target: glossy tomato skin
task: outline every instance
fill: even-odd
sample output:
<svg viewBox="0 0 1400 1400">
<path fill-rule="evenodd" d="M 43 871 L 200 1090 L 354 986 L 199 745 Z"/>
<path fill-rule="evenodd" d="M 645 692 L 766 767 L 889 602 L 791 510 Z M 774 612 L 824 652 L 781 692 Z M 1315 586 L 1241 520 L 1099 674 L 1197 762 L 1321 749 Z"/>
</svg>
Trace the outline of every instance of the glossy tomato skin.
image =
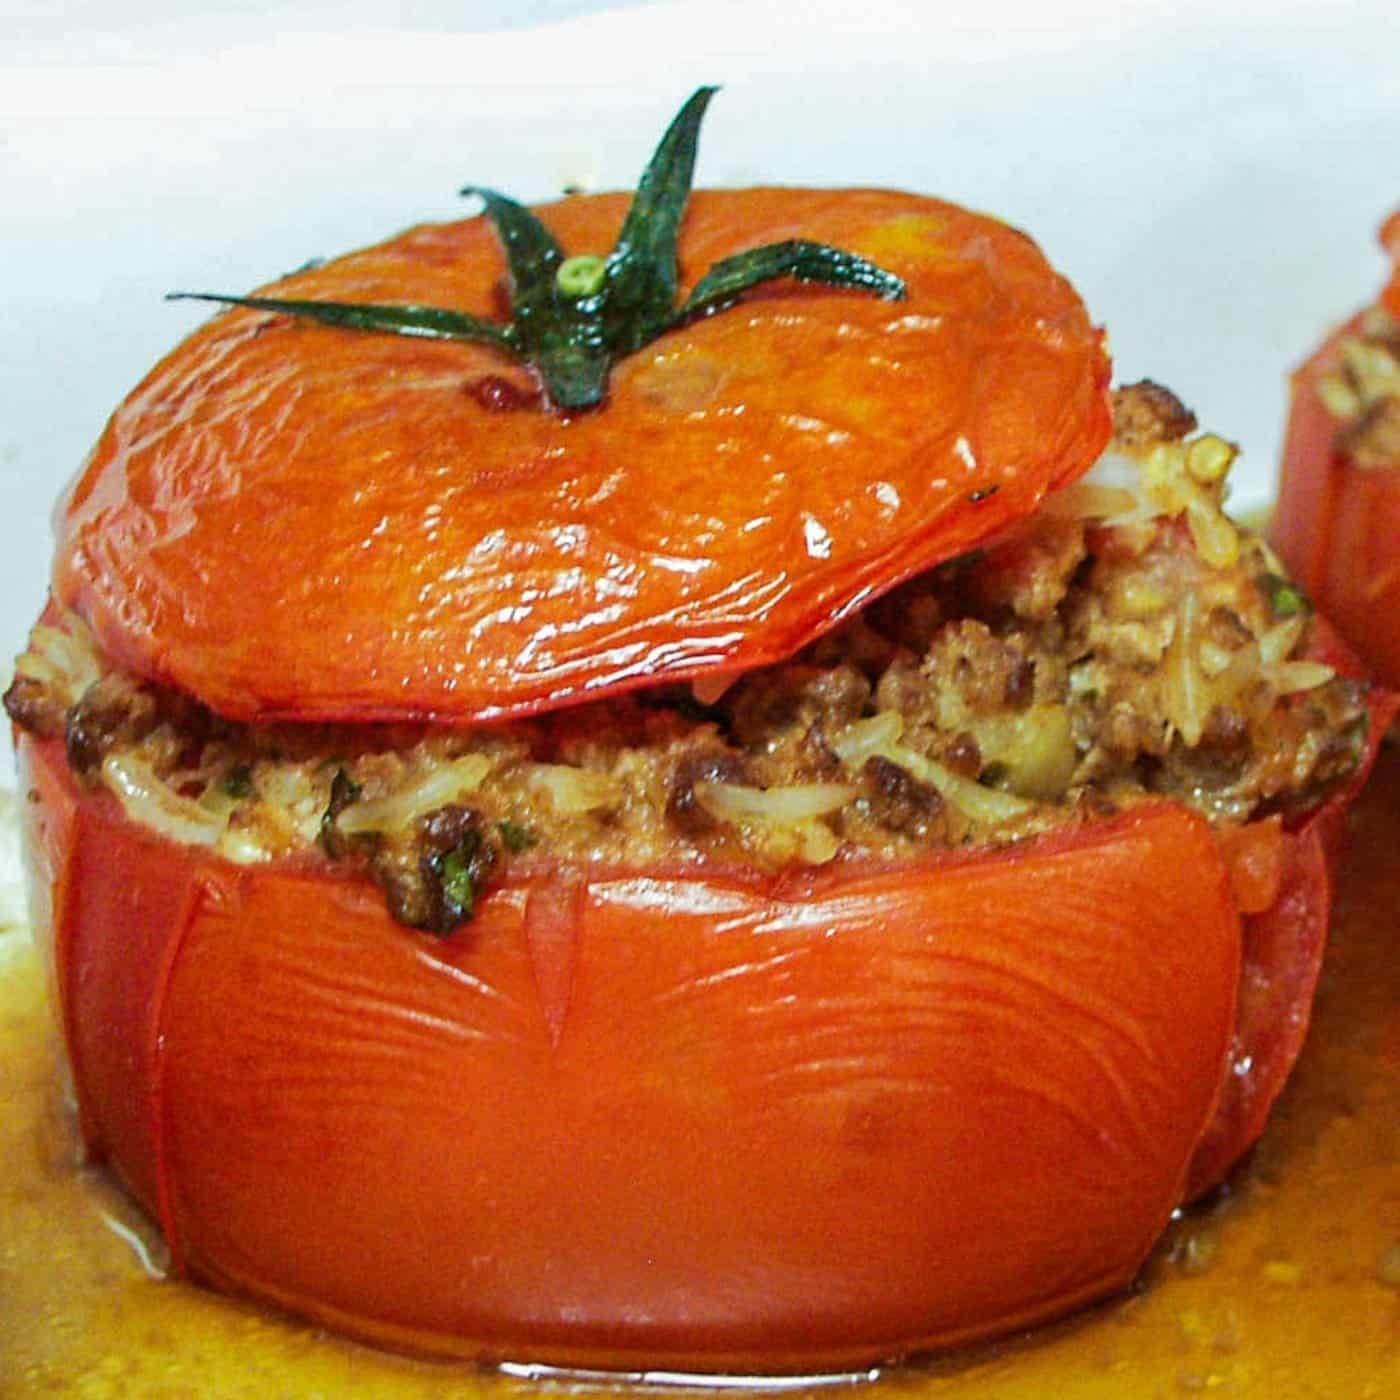
<svg viewBox="0 0 1400 1400">
<path fill-rule="evenodd" d="M 1191 1201 L 1219 1184 L 1247 1149 L 1257 1141 L 1302 1049 L 1311 1017 L 1312 1004 L 1323 962 L 1332 896 L 1332 865 L 1325 838 L 1326 824 L 1313 819 L 1299 832 L 1281 833 L 1277 885 L 1269 907 L 1243 919 L 1242 965 L 1235 1028 L 1229 1060 L 1230 1072 L 1224 1079 L 1216 1110 L 1192 1160 L 1185 1197 Z"/>
<path fill-rule="evenodd" d="M 55 597 L 81 614 L 122 669 L 171 685 L 231 719 L 478 720 L 523 714 L 654 683 L 778 661 L 901 579 L 976 545 L 1033 510 L 1046 491 L 1089 468 L 1109 436 L 1108 355 L 1078 296 L 1027 237 L 994 220 L 939 201 L 890 190 L 698 190 L 688 206 L 679 249 L 687 288 L 716 260 L 768 241 L 813 237 L 867 255 L 907 281 L 909 298 L 895 303 L 832 288 L 777 287 L 664 336 L 616 365 L 603 407 L 568 417 L 530 406 L 502 412 L 493 404 L 534 401 L 530 372 L 489 347 L 360 334 L 245 310 L 220 313 L 156 366 L 115 413 L 59 515 Z M 416 303 L 498 317 L 504 264 L 491 227 L 483 218 L 418 229 L 276 283 L 274 296 Z M 538 211 L 569 253 L 611 247 L 628 203 L 622 195 L 576 196 Z M 512 393 L 482 394 L 480 385 L 505 381 Z"/>
<path fill-rule="evenodd" d="M 238 867 L 137 831 L 106 795 L 78 790 L 57 746 L 23 738 L 28 855 L 37 883 L 51 893 L 55 973 L 87 1137 L 162 1224 L 178 1266 L 198 1278 L 274 1301 L 374 1340 L 429 1353 L 594 1366 L 789 1371 L 866 1363 L 1026 1325 L 1126 1285 L 1183 1194 L 1189 1162 L 1215 1107 L 1234 1024 L 1241 938 L 1224 866 L 1209 828 L 1182 808 L 1160 803 L 1011 851 L 887 868 L 853 865 L 777 882 L 730 874 L 533 872 L 490 896 L 474 924 L 442 944 L 392 924 L 373 889 L 305 866 Z"/>
<path fill-rule="evenodd" d="M 1326 948 L 1335 872 L 1343 844 L 1346 813 L 1370 775 L 1386 731 L 1400 711 L 1400 693 L 1372 685 L 1367 692 L 1368 726 L 1360 759 L 1351 779 L 1325 802 L 1284 829 L 1280 824 L 1268 862 L 1273 869 L 1259 884 L 1270 887 L 1266 898 L 1241 901 L 1243 938 L 1239 992 L 1229 1065 L 1214 1115 L 1194 1155 L 1188 1177 L 1187 1200 L 1194 1199 L 1219 1184 L 1244 1153 L 1258 1140 L 1304 1046 Z M 1314 616 L 1307 655 L 1350 677 L 1363 680 L 1366 668 L 1325 617 Z M 1243 830 L 1258 831 L 1273 824 L 1268 819 Z"/>
<path fill-rule="evenodd" d="M 1342 342 L 1360 331 L 1363 312 L 1335 331 L 1292 377 L 1289 419 L 1285 438 L 1278 502 L 1270 532 L 1274 545 L 1306 590 L 1378 677 L 1390 687 L 1400 686 L 1400 459 L 1390 466 L 1358 465 L 1341 439 L 1344 425 L 1329 410 L 1318 388 L 1321 381 L 1340 367 Z M 1396 260 L 1397 271 L 1379 300 L 1392 315 L 1400 316 L 1400 210 L 1382 229 L 1382 241 Z"/>
<path fill-rule="evenodd" d="M 1400 317 L 1400 210 L 1396 210 L 1383 224 L 1380 235 L 1382 245 L 1390 255 L 1395 266 L 1391 278 L 1381 295 L 1381 303 L 1392 315 Z"/>
</svg>

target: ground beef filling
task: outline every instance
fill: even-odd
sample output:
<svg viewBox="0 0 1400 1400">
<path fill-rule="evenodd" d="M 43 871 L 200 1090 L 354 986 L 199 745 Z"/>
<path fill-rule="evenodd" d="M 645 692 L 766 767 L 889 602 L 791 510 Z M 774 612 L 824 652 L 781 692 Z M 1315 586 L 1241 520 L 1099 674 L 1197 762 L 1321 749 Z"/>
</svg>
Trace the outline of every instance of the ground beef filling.
<svg viewBox="0 0 1400 1400">
<path fill-rule="evenodd" d="M 135 820 L 241 863 L 310 857 L 369 875 L 400 922 L 444 935 L 468 922 L 482 896 L 511 869 L 560 861 L 613 868 L 742 863 L 764 869 L 1012 842 L 1163 794 L 1185 802 L 1225 828 L 1308 810 L 1354 770 L 1365 744 L 1364 688 L 1309 658 L 1309 607 L 1263 542 L 1232 524 L 1220 510 L 1232 448 L 1212 435 L 1191 436 L 1194 420 L 1166 390 L 1142 384 L 1117 394 L 1115 445 L 1089 479 L 1058 493 L 1036 517 L 986 548 L 920 575 L 783 664 L 731 678 L 670 685 L 494 728 L 234 726 L 195 703 L 111 669 L 76 618 L 37 628 L 4 703 L 17 725 L 64 742 L 71 767 L 84 783 L 107 788 Z"/>
<path fill-rule="evenodd" d="M 1400 322 L 1379 307 L 1364 314 L 1357 333 L 1342 340 L 1338 367 L 1320 380 L 1319 391 L 1330 412 L 1341 424 L 1336 445 L 1356 464 L 1366 470 L 1400 470 Z"/>
</svg>

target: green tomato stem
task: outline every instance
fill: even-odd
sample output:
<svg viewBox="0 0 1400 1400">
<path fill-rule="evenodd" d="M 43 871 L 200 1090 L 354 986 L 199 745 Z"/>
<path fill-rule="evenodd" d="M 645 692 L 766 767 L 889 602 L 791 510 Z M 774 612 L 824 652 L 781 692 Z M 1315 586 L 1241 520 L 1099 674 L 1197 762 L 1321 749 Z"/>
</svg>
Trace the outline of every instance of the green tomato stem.
<svg viewBox="0 0 1400 1400">
<path fill-rule="evenodd" d="M 606 263 L 604 259 L 595 255 L 577 255 L 566 258 L 556 272 L 556 285 L 559 291 L 568 297 L 579 298 L 593 295 L 601 289 L 606 277 Z"/>
</svg>

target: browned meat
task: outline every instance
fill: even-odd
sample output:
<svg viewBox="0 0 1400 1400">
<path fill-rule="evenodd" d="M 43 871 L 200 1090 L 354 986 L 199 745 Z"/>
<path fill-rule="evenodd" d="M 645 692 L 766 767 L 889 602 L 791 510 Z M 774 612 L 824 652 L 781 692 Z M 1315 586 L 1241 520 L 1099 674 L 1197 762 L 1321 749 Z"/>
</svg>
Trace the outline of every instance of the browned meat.
<svg viewBox="0 0 1400 1400">
<path fill-rule="evenodd" d="M 469 917 L 482 891 L 516 858 L 625 866 L 717 859 L 774 867 L 864 852 L 882 859 L 936 847 L 1011 841 L 1155 794 L 1170 794 L 1224 824 L 1307 807 L 1355 767 L 1366 718 L 1361 689 L 1306 658 L 1309 614 L 1265 545 L 1227 521 L 1220 508 L 1232 448 L 1210 434 L 1188 439 L 1194 420 L 1168 392 L 1148 383 L 1118 393 L 1116 452 L 1141 459 L 1138 484 L 1076 485 L 1002 539 L 913 579 L 789 661 L 713 687 L 670 687 L 493 729 L 236 728 L 183 698 L 128 679 L 104 663 L 73 619 L 66 629 L 40 628 L 5 701 L 14 722 L 45 736 L 65 735 L 73 767 L 111 789 L 131 814 L 179 838 L 204 840 L 235 861 L 317 852 L 367 872 L 402 922 L 442 934 Z"/>
</svg>

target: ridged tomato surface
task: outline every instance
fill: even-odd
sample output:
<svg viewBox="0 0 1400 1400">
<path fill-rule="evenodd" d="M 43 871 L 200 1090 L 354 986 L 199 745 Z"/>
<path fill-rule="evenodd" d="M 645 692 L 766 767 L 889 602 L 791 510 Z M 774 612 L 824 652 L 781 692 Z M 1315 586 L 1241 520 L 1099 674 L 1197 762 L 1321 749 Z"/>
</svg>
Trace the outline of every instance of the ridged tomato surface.
<svg viewBox="0 0 1400 1400">
<path fill-rule="evenodd" d="M 56 746 L 23 740 L 30 859 L 40 885 L 52 890 L 54 962 L 86 1134 L 161 1222 L 180 1268 L 377 1339 L 430 1352 L 593 1365 L 792 1369 L 872 1361 L 1028 1324 L 1126 1285 L 1182 1196 L 1189 1163 L 1216 1104 L 1234 1023 L 1242 937 L 1223 861 L 1208 827 L 1185 809 L 1164 803 L 1006 851 L 776 879 L 725 873 L 535 871 L 490 895 L 474 923 L 443 944 L 392 923 L 372 888 L 293 864 L 237 867 L 136 829 L 105 794 L 78 791 Z"/>
</svg>

